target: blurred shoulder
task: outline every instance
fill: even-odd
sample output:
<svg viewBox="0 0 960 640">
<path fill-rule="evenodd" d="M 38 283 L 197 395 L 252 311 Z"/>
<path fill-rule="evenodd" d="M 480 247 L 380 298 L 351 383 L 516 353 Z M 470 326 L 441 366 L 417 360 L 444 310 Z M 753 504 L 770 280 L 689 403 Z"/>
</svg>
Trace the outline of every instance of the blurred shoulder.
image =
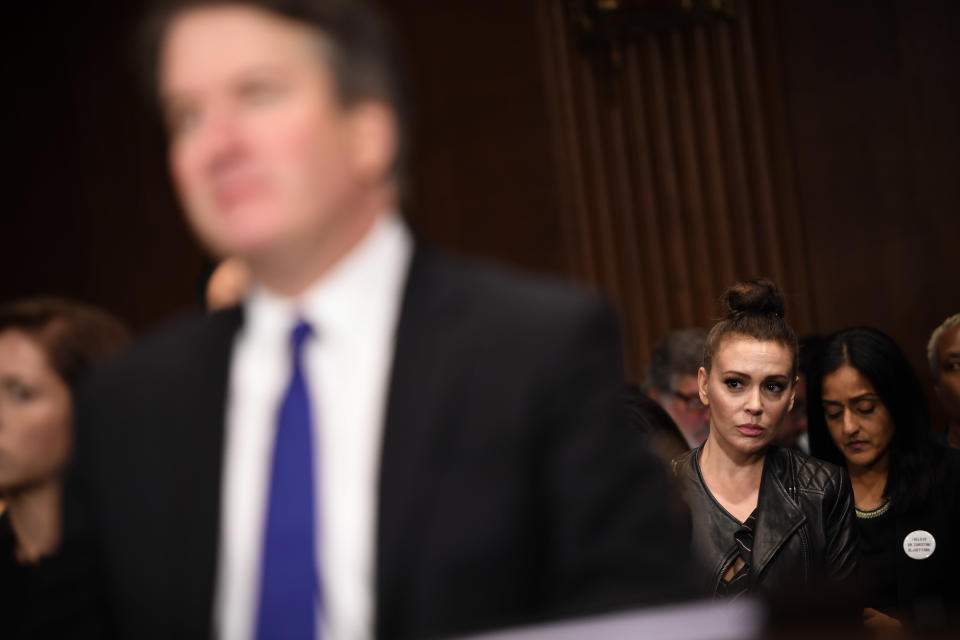
<svg viewBox="0 0 960 640">
<path fill-rule="evenodd" d="M 133 342 L 128 348 L 94 367 L 82 382 L 80 390 L 85 394 L 114 390 L 139 383 L 146 384 L 158 383 L 181 375 L 194 367 L 196 362 L 218 351 L 223 351 L 223 346 L 231 344 L 234 336 L 241 323 L 243 311 L 238 307 L 209 314 L 198 310 L 185 312 L 150 330 Z"/>
<path fill-rule="evenodd" d="M 426 250 L 423 262 L 434 272 L 440 285 L 465 300 L 473 313 L 483 316 L 513 318 L 519 321 L 534 319 L 553 324 L 578 315 L 602 313 L 612 313 L 610 306 L 600 295 L 583 287 L 557 277 L 533 273 L 485 260 L 452 255 L 435 250 Z"/>
</svg>

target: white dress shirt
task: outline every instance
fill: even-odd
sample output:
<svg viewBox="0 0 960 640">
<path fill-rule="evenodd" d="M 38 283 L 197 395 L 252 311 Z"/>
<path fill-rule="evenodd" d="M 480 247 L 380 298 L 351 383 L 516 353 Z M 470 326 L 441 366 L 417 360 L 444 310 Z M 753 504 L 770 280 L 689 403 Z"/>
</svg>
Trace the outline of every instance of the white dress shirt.
<svg viewBox="0 0 960 640">
<path fill-rule="evenodd" d="M 383 215 L 358 246 L 297 300 L 280 298 L 261 288 L 254 289 L 245 304 L 245 320 L 233 346 L 227 401 L 220 532 L 214 625 L 220 640 L 247 640 L 253 637 L 256 624 L 269 478 L 277 411 L 291 375 L 290 332 L 300 316 L 312 325 L 315 334 L 306 347 L 304 365 L 312 406 L 317 484 L 317 554 L 322 582 L 322 625 L 318 630 L 325 640 L 349 640 L 373 637 L 374 571 L 380 449 L 397 321 L 413 245 L 409 232 L 397 215 Z"/>
</svg>

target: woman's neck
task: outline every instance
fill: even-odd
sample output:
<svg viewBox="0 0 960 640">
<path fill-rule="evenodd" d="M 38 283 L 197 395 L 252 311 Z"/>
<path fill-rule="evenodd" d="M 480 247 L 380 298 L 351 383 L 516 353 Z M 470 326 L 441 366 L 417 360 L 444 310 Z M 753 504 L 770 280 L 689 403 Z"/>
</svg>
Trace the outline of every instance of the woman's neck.
<svg viewBox="0 0 960 640">
<path fill-rule="evenodd" d="M 14 494 L 6 496 L 6 507 L 16 542 L 15 554 L 18 561 L 23 564 L 35 563 L 42 558 L 53 553 L 59 545 L 61 533 L 61 490 L 59 479 L 55 479 Z"/>
<path fill-rule="evenodd" d="M 715 473 L 723 477 L 734 479 L 739 482 L 746 482 L 751 479 L 759 483 L 766 454 L 766 449 L 753 453 L 745 454 L 715 439 L 708 437 L 704 444 L 700 458 L 701 472 L 709 467 L 711 473 Z"/>
<path fill-rule="evenodd" d="M 853 465 L 848 465 L 848 469 L 854 494 L 856 506 L 862 510 L 872 510 L 882 505 L 884 501 L 884 492 L 886 487 L 889 469 L 888 458 L 886 455 L 882 460 L 878 460 L 875 464 L 868 467 L 861 467 Z"/>
<path fill-rule="evenodd" d="M 721 505 L 741 521 L 745 520 L 757 505 L 766 449 L 754 454 L 746 455 L 730 450 L 721 443 L 708 436 L 701 452 L 699 461 L 701 472 L 708 488 Z"/>
</svg>

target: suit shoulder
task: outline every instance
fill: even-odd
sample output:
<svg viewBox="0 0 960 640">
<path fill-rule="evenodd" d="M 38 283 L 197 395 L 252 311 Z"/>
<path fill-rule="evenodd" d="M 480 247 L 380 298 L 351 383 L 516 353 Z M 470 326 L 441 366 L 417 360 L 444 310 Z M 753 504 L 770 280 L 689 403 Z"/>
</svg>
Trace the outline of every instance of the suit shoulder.
<svg viewBox="0 0 960 640">
<path fill-rule="evenodd" d="M 528 272 L 487 261 L 471 258 L 446 256 L 441 257 L 439 263 L 447 273 L 452 285 L 469 297 L 473 303 L 508 313 L 533 314 L 538 317 L 567 313 L 574 313 L 609 308 L 608 303 L 599 295 L 587 289 L 556 277 Z"/>
<path fill-rule="evenodd" d="M 239 324 L 241 312 L 238 308 L 212 314 L 207 314 L 197 311 L 180 314 L 146 333 L 120 354 L 99 364 L 83 382 L 82 389 L 88 391 L 134 383 L 139 380 L 158 380 L 167 375 L 176 375 L 190 365 L 191 359 L 196 358 L 210 342 L 218 337 L 231 337 Z"/>
</svg>

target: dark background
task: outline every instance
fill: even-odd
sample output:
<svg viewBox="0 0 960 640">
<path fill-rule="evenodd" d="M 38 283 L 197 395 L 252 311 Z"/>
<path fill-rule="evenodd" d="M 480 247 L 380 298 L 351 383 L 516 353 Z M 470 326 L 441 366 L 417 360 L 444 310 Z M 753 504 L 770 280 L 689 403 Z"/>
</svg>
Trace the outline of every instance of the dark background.
<svg viewBox="0 0 960 640">
<path fill-rule="evenodd" d="M 425 236 L 440 245 L 576 280 L 609 294 L 622 313 L 630 375 L 637 376 L 653 342 L 671 327 L 711 324 L 721 290 L 738 278 L 766 275 L 777 279 L 789 297 L 789 316 L 800 333 L 824 333 L 853 324 L 873 324 L 896 338 L 925 377 L 924 347 L 931 328 L 960 308 L 957 248 L 960 241 L 960 3 L 949 0 L 737 1 L 733 20 L 675 27 L 622 43 L 614 57 L 609 49 L 581 47 L 576 2 L 559 0 L 392 0 L 387 3 L 406 42 L 417 115 L 409 218 Z M 166 178 L 163 135 L 140 91 L 130 45 L 140 2 L 115 0 L 96 3 L 6 2 L 0 28 L 5 116 L 0 300 L 45 292 L 66 295 L 104 305 L 141 330 L 194 303 L 206 259 L 189 236 Z"/>
</svg>

